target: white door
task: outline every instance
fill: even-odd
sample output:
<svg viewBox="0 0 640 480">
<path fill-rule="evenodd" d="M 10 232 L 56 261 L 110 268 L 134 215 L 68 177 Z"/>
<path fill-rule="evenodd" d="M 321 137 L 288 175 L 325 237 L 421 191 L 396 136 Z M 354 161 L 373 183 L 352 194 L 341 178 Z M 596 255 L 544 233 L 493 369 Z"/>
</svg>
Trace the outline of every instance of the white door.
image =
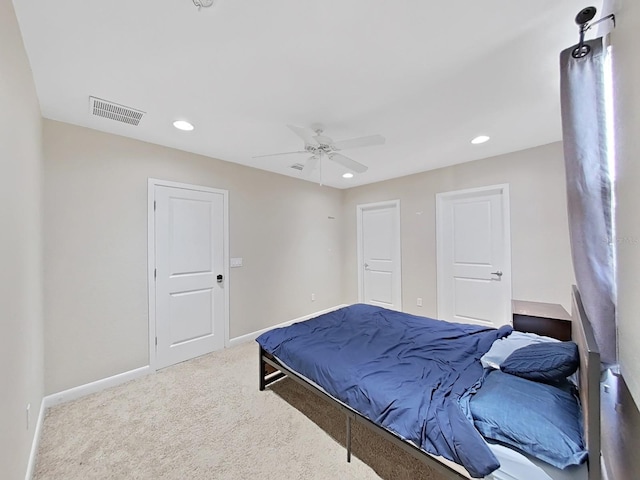
<svg viewBox="0 0 640 480">
<path fill-rule="evenodd" d="M 155 304 L 156 368 L 162 368 L 223 348 L 225 344 L 225 251 L 224 246 L 225 192 L 154 185 L 155 211 Z"/>
<path fill-rule="evenodd" d="M 438 317 L 450 321 L 479 324 L 497 327 L 512 322 L 511 309 L 511 270 L 509 201 L 508 184 L 439 194 L 436 197 L 437 219 L 437 281 Z"/>
<path fill-rule="evenodd" d="M 401 297 L 401 267 L 400 220 L 399 201 L 362 205 L 357 206 L 358 226 L 359 300 L 360 302 L 397 310 L 402 310 Z"/>
</svg>

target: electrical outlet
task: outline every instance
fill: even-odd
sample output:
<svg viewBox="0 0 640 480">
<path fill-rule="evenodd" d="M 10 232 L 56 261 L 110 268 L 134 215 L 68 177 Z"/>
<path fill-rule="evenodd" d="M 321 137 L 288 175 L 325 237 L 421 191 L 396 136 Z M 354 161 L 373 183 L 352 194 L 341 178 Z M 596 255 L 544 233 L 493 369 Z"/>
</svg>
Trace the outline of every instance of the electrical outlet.
<svg viewBox="0 0 640 480">
<path fill-rule="evenodd" d="M 315 301 L 315 293 L 312 293 L 311 296 L 311 301 Z"/>
<path fill-rule="evenodd" d="M 423 306 L 423 302 L 421 297 L 417 298 L 417 306 L 421 307 Z"/>
<path fill-rule="evenodd" d="M 28 431 L 30 427 L 30 402 L 26 407 L 26 427 Z"/>
</svg>

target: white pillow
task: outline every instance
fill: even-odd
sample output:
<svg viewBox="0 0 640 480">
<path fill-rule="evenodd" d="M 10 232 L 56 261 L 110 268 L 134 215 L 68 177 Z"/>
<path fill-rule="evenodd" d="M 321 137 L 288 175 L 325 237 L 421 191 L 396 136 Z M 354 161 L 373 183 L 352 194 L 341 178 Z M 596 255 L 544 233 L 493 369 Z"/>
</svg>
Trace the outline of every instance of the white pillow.
<svg viewBox="0 0 640 480">
<path fill-rule="evenodd" d="M 549 337 L 537 335 L 537 334 L 514 331 L 511 334 L 495 341 L 489 351 L 481 357 L 481 362 L 484 368 L 488 368 L 499 369 L 502 362 L 516 350 L 525 346 L 535 343 L 554 342 L 558 342 L 559 340 Z"/>
</svg>

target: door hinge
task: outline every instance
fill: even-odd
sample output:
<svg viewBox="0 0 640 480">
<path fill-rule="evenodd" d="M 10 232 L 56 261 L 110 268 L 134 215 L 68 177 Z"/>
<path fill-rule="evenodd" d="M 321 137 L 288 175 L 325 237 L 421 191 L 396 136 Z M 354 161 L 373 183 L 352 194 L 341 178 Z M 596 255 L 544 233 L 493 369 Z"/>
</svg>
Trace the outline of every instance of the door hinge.
<svg viewBox="0 0 640 480">
<path fill-rule="evenodd" d="M 157 336 L 156 335 L 155 340 L 155 345 L 157 348 L 158 342 Z"/>
<path fill-rule="evenodd" d="M 156 280 L 157 276 L 157 269 L 154 269 L 154 280 Z"/>
<path fill-rule="evenodd" d="M 156 203 L 155 199 L 153 204 L 154 208 L 154 211 L 156 211 Z"/>
</svg>

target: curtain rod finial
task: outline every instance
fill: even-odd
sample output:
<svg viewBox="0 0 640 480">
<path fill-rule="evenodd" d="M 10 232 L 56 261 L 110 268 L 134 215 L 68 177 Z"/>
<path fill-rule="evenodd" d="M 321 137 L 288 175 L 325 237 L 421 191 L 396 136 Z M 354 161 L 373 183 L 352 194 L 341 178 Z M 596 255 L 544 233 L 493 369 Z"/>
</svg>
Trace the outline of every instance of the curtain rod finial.
<svg viewBox="0 0 640 480">
<path fill-rule="evenodd" d="M 597 12 L 596 7 L 591 6 L 585 8 L 578 13 L 575 18 L 576 24 L 582 27 L 586 26 L 595 16 Z"/>
</svg>

